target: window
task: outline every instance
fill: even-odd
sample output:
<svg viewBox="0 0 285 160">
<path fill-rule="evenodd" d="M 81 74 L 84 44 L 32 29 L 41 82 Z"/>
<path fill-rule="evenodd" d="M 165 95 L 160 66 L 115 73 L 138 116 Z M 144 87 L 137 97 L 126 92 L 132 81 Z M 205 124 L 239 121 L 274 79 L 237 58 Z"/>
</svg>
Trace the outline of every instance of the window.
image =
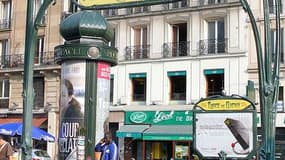
<svg viewBox="0 0 285 160">
<path fill-rule="evenodd" d="M 208 23 L 208 52 L 209 54 L 218 53 L 224 53 L 225 51 L 225 31 L 224 20 L 222 19 L 218 20 L 210 21 Z"/>
<path fill-rule="evenodd" d="M 39 37 L 36 42 L 36 47 L 35 51 L 34 64 L 41 64 L 43 62 L 43 58 L 44 44 L 44 37 Z"/>
<path fill-rule="evenodd" d="M 134 59 L 138 59 L 147 58 L 148 56 L 149 49 L 148 40 L 148 30 L 147 26 L 138 26 L 133 28 L 133 40 L 132 44 L 135 46 L 133 46 L 132 55 Z"/>
<path fill-rule="evenodd" d="M 3 67 L 7 67 L 9 64 L 9 58 L 10 58 L 8 54 L 9 54 L 8 50 L 9 48 L 8 43 L 8 39 L 3 39 L 5 40 L 0 40 L 0 48 L 1 54 L 0 61 L 1 59 L 0 64 L 0 68 Z"/>
<path fill-rule="evenodd" d="M 276 51 L 276 29 L 272 30 L 271 31 L 271 50 L 272 56 L 272 61 L 274 61 L 274 58 L 273 57 L 277 54 L 275 53 Z M 280 33 L 281 44 L 280 49 L 281 54 L 280 59 L 281 61 L 279 62 L 284 63 L 284 33 L 283 28 L 281 28 Z"/>
<path fill-rule="evenodd" d="M 38 12 L 43 2 L 43 0 L 35 0 L 34 3 L 34 18 L 36 18 Z M 40 20 L 40 24 L 45 24 L 45 16 L 43 16 L 41 22 Z"/>
<path fill-rule="evenodd" d="M 0 29 L 8 29 L 10 28 L 11 16 L 11 1 L 9 0 L 5 0 L 7 1 L 1 1 L 0 12 Z"/>
<path fill-rule="evenodd" d="M 275 14 L 276 13 L 275 9 L 276 11 L 276 4 L 275 0 L 270 0 L 268 1 L 269 7 L 269 13 L 271 14 Z M 283 7 L 282 0 L 279 2 L 281 2 L 280 11 L 280 13 L 283 13 Z"/>
<path fill-rule="evenodd" d="M 173 72 L 169 72 L 167 73 L 170 81 L 170 100 L 175 100 L 173 101 L 182 100 L 186 100 L 186 71 L 177 71 Z"/>
<path fill-rule="evenodd" d="M 114 90 L 114 76 L 112 73 L 110 76 L 110 102 L 113 102 L 113 96 L 114 92 L 113 94 Z"/>
<path fill-rule="evenodd" d="M 146 101 L 146 73 L 132 73 L 134 74 L 130 74 L 130 77 L 132 81 L 132 100 L 135 101 Z"/>
<path fill-rule="evenodd" d="M 284 92 L 284 87 L 282 86 L 280 86 L 279 89 L 278 102 L 277 100 L 276 108 L 277 112 L 283 112 L 284 110 L 284 94 L 283 96 Z"/>
<path fill-rule="evenodd" d="M 186 56 L 187 54 L 188 43 L 187 42 L 187 23 L 179 23 L 181 24 L 176 24 L 172 25 L 172 46 L 171 44 L 172 52 L 172 56 Z"/>
<path fill-rule="evenodd" d="M 207 96 L 220 95 L 222 95 L 224 88 L 224 70 L 222 69 L 214 69 L 212 70 L 204 70 L 204 74 L 206 78 L 206 85 L 207 83 L 206 94 Z"/>
<path fill-rule="evenodd" d="M 117 29 L 113 28 L 114 35 L 112 39 L 109 43 L 108 45 L 112 47 L 116 47 L 116 42 L 115 44 L 116 40 L 115 42 L 116 38 L 116 30 Z"/>
<path fill-rule="evenodd" d="M 10 84 L 9 80 L 5 79 L 6 80 L 0 80 L 0 108 L 8 108 L 9 104 L 9 100 L 10 88 Z"/>
<path fill-rule="evenodd" d="M 44 78 L 42 77 L 34 77 L 33 81 L 34 85 L 33 83 L 34 89 L 34 108 L 40 108 L 44 107 Z"/>
</svg>

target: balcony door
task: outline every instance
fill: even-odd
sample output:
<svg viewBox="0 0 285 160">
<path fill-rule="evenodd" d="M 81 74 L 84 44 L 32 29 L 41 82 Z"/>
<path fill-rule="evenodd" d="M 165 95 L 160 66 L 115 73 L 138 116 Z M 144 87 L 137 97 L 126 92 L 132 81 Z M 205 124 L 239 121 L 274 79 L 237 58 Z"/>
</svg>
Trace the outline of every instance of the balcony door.
<svg viewBox="0 0 285 160">
<path fill-rule="evenodd" d="M 147 26 L 138 26 L 140 27 L 135 27 L 133 28 L 134 34 L 134 48 L 133 53 L 134 59 L 148 58 L 147 57 L 147 38 L 148 40 L 147 33 Z"/>
<path fill-rule="evenodd" d="M 7 67 L 8 64 L 9 66 L 9 58 L 8 51 L 9 47 L 8 44 L 8 40 L 6 39 L 2 40 L 0 40 L 0 49 L 1 53 L 0 62 L 0 68 Z"/>
<path fill-rule="evenodd" d="M 225 31 L 224 20 L 222 19 L 218 20 L 210 21 L 208 23 L 208 54 L 223 53 L 225 52 Z"/>
<path fill-rule="evenodd" d="M 10 28 L 10 24 L 11 10 L 11 4 L 10 0 L 5 0 L 7 1 L 1 1 L 0 12 L 0 29 L 6 29 Z"/>
<path fill-rule="evenodd" d="M 186 56 L 187 54 L 187 23 L 182 23 L 178 24 L 172 25 L 172 56 Z"/>
<path fill-rule="evenodd" d="M 42 63 L 43 61 L 44 44 L 44 39 L 43 37 L 39 37 L 36 42 L 35 54 L 34 59 L 34 64 L 38 65 Z"/>
</svg>

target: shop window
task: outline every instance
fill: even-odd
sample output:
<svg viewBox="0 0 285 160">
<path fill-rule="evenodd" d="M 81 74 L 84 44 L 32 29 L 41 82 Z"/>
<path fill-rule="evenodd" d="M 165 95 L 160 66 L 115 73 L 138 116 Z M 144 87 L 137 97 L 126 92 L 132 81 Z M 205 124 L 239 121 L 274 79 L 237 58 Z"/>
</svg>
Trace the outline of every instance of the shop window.
<svg viewBox="0 0 285 160">
<path fill-rule="evenodd" d="M 10 88 L 10 84 L 9 80 L 5 79 L 6 80 L 0 80 L 0 108 L 8 108 L 9 104 L 9 100 Z"/>
<path fill-rule="evenodd" d="M 272 58 L 272 62 L 274 62 L 274 57 L 276 54 L 276 29 L 272 29 L 274 30 L 271 30 L 270 34 L 271 38 L 270 36 L 271 40 L 271 48 Z M 285 29 L 281 28 L 280 33 L 281 44 L 280 49 L 281 54 L 280 58 L 280 62 L 283 63 L 284 63 L 284 30 Z"/>
<path fill-rule="evenodd" d="M 43 108 L 44 106 L 44 78 L 42 77 L 34 77 L 33 81 L 34 85 L 33 83 L 34 89 L 34 109 L 36 109 Z"/>
<path fill-rule="evenodd" d="M 136 74 L 130 74 L 130 76 L 132 83 L 132 100 L 135 101 L 146 101 L 146 73 L 136 73 L 138 74 L 134 73 Z"/>
<path fill-rule="evenodd" d="M 207 88 L 206 89 L 206 95 L 208 96 L 219 95 L 223 95 L 224 85 L 224 70 L 222 69 L 216 69 L 214 70 L 205 70 L 204 72 L 206 79 Z"/>
<path fill-rule="evenodd" d="M 187 41 L 187 23 L 179 23 L 181 24 L 176 24 L 172 25 L 172 42 L 169 47 L 170 47 L 172 52 L 172 56 L 185 56 L 187 55 L 188 47 L 189 47 Z"/>
<path fill-rule="evenodd" d="M 186 100 L 186 71 L 178 71 L 176 72 L 168 72 L 168 76 L 170 81 L 170 100 Z"/>
<path fill-rule="evenodd" d="M 113 98 L 114 86 L 114 76 L 115 75 L 111 74 L 110 79 L 110 102 L 112 103 L 113 102 Z"/>
<path fill-rule="evenodd" d="M 145 143 L 147 144 L 146 145 L 145 149 L 146 151 L 145 155 L 146 159 L 153 160 L 158 160 L 167 159 L 165 160 L 173 159 L 173 152 L 172 141 L 149 141 Z"/>
<path fill-rule="evenodd" d="M 190 156 L 192 152 L 190 149 L 190 143 L 188 142 L 176 142 L 175 147 L 175 159 L 183 160 L 187 160 L 190 159 Z"/>
<path fill-rule="evenodd" d="M 282 86 L 280 86 L 279 89 L 278 102 L 277 100 L 276 108 L 277 112 L 284 112 L 284 87 Z"/>
<path fill-rule="evenodd" d="M 34 64 L 39 64 L 43 63 L 43 58 L 44 52 L 43 54 L 44 50 L 44 37 L 38 37 L 36 43 L 35 53 L 34 60 Z"/>
</svg>

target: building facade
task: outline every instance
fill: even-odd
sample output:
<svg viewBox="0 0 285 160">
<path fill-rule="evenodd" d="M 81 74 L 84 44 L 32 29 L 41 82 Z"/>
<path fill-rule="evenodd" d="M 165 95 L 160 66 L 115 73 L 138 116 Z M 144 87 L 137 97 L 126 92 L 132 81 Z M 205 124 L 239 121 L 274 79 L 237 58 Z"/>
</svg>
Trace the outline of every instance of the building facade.
<svg viewBox="0 0 285 160">
<path fill-rule="evenodd" d="M 246 87 L 248 79 L 248 40 L 247 16 L 238 0 L 207 0 L 201 1 L 183 0 L 179 2 L 159 5 L 117 9 L 102 10 L 102 13 L 113 26 L 115 33 L 115 40 L 110 44 L 119 49 L 118 57 L 119 61 L 118 65 L 112 68 L 111 87 L 110 126 L 117 138 L 121 159 L 166 159 L 182 157 L 189 160 L 192 150 L 192 137 L 191 122 L 186 122 L 187 117 L 191 117 L 193 106 L 201 98 L 216 95 L 230 95 L 234 94 L 246 96 Z M 135 117 L 147 117 L 150 122 L 138 122 L 130 120 Z M 179 123 L 172 123 L 173 118 L 182 112 L 184 116 Z M 154 122 L 157 117 L 163 117 L 162 119 L 168 126 Z M 173 130 L 177 131 L 177 134 L 173 134 Z M 184 122 L 188 125 L 183 126 Z"/>
<path fill-rule="evenodd" d="M 0 3 L 0 50 L 1 54 L 0 59 L 0 92 L 0 111 L 1 113 L 0 124 L 11 122 L 22 122 L 23 102 L 23 83 L 24 61 L 25 39 L 26 25 L 27 1 L 17 0 L 2 0 Z M 34 106 L 27 106 L 33 108 L 33 125 L 41 128 L 47 131 L 56 137 L 58 132 L 57 126 L 58 120 L 58 106 L 60 82 L 60 66 L 54 63 L 54 47 L 63 43 L 63 41 L 59 33 L 59 26 L 62 16 L 63 4 L 60 0 L 54 5 L 50 6 L 46 12 L 41 22 L 38 32 L 35 51 L 33 80 L 34 86 Z M 54 157 L 57 151 L 57 147 L 56 143 L 37 142 L 33 141 L 34 148 L 38 148 L 47 149 L 48 153 Z M 36 12 L 38 11 L 43 0 L 34 0 L 34 16 L 36 16 Z M 13 145 L 16 146 L 20 139 L 13 139 Z"/>
</svg>

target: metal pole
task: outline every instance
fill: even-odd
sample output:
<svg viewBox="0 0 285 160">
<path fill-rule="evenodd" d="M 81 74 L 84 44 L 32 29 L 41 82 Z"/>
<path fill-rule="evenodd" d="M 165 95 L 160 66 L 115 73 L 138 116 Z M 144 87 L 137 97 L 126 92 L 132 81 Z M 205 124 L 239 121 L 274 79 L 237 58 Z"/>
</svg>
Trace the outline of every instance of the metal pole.
<svg viewBox="0 0 285 160">
<path fill-rule="evenodd" d="M 32 115 L 33 101 L 33 61 L 35 53 L 35 44 L 37 33 L 39 23 L 43 16 L 45 11 L 49 5 L 52 1 L 53 0 L 48 0 L 44 1 L 39 11 L 35 20 L 36 21 L 33 21 L 34 1 L 32 0 L 27 0 L 27 9 L 26 26 L 25 49 L 24 61 L 23 94 L 23 119 L 22 150 L 22 154 L 23 152 L 22 159 L 25 160 L 30 160 L 31 158 L 32 146 L 32 125 L 33 113 Z"/>
<path fill-rule="evenodd" d="M 279 81 L 280 55 L 280 7 L 279 9 L 281 3 L 280 0 L 275 0 L 276 8 L 275 13 L 276 11 L 276 53 L 273 58 L 271 51 L 270 34 L 269 6 L 268 0 L 263 0 L 264 16 L 264 33 L 265 37 L 264 44 L 264 56 L 262 51 L 261 42 L 255 19 L 249 6 L 246 0 L 240 0 L 244 10 L 248 13 L 253 30 L 254 35 L 255 39 L 257 56 L 258 60 L 259 76 L 259 87 L 260 99 L 261 115 L 262 137 L 262 146 L 260 150 L 260 159 L 270 160 L 275 159 L 275 129 L 276 109 L 275 109 L 279 87 Z M 274 65 L 272 68 L 272 58 Z M 263 61 L 263 56 L 265 57 L 265 61 Z"/>
</svg>

